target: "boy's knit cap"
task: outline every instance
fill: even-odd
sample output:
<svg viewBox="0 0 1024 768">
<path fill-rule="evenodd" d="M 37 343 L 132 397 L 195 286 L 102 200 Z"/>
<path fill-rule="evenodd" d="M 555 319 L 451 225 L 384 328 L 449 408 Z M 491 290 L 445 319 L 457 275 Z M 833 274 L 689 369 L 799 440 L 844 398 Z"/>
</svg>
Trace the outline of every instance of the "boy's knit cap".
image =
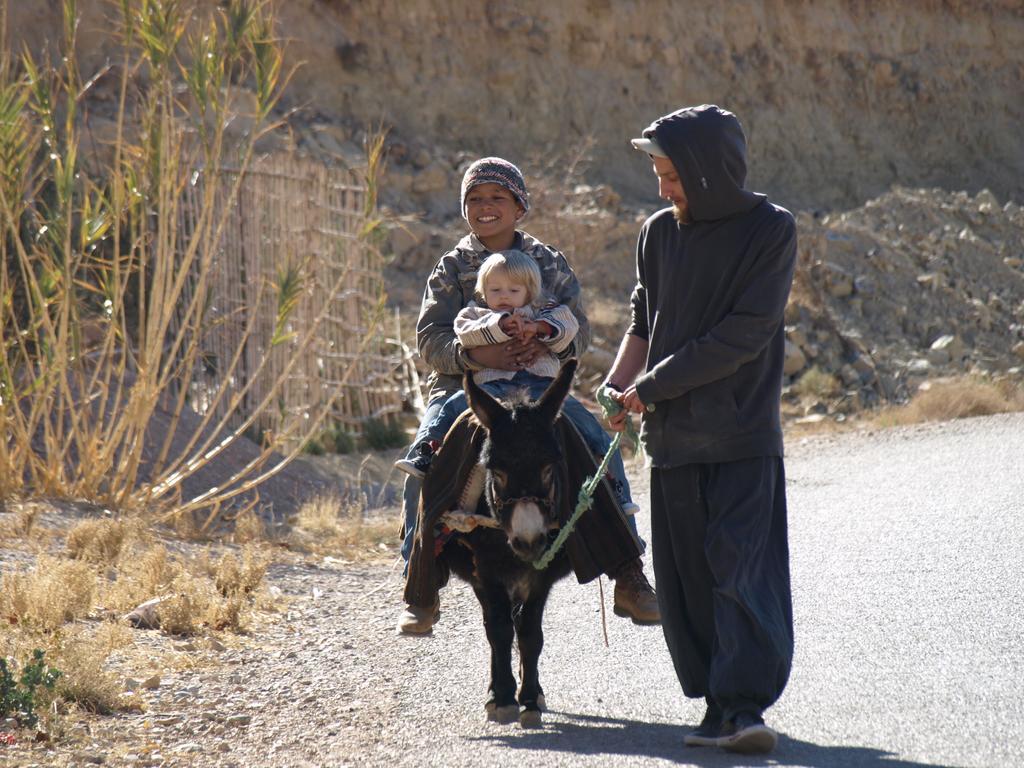
<svg viewBox="0 0 1024 768">
<path fill-rule="evenodd" d="M 523 208 L 524 212 L 529 210 L 529 197 L 523 176 L 519 169 L 513 163 L 498 157 L 486 157 L 478 160 L 471 164 L 464 174 L 461 187 L 461 208 L 464 216 L 467 195 L 471 188 L 484 183 L 494 183 L 506 188 Z"/>
</svg>

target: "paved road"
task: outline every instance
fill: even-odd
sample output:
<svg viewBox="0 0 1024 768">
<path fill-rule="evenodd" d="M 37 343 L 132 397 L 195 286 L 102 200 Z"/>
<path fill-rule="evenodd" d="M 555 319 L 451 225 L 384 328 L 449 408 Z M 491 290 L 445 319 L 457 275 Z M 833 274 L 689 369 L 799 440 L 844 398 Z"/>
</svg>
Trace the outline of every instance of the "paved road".
<svg viewBox="0 0 1024 768">
<path fill-rule="evenodd" d="M 547 614 L 542 676 L 550 709 L 541 732 L 485 723 L 482 710 L 487 678 L 487 647 L 475 602 L 465 585 L 448 586 L 442 595 L 444 616 L 431 639 L 389 637 L 381 650 L 408 669 L 389 722 L 371 750 L 338 757 L 346 762 L 377 765 L 556 766 L 756 765 L 903 768 L 923 766 L 1024 766 L 1024 415 L 1010 415 L 852 436 L 813 439 L 788 446 L 790 524 L 797 649 L 791 683 L 768 719 L 784 736 L 769 761 L 682 746 L 682 734 L 702 715 L 702 705 L 682 698 L 658 628 L 639 628 L 610 614 L 611 592 L 606 582 L 608 647 L 604 646 L 598 586 L 563 583 L 555 591 Z"/>
</svg>

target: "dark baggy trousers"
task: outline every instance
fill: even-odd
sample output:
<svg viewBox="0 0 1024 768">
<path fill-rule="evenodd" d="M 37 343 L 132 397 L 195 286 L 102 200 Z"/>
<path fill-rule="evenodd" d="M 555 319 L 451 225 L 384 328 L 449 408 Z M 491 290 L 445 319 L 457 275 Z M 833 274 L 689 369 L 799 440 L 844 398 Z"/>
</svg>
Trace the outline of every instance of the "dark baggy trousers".
<svg viewBox="0 0 1024 768">
<path fill-rule="evenodd" d="M 677 676 L 687 697 L 710 697 L 724 709 L 726 719 L 743 710 L 759 714 L 779 698 L 788 680 L 793 654 L 793 629 L 783 460 L 779 457 L 762 457 L 718 464 L 694 464 L 651 471 L 651 505 L 653 562 L 663 630 Z"/>
</svg>

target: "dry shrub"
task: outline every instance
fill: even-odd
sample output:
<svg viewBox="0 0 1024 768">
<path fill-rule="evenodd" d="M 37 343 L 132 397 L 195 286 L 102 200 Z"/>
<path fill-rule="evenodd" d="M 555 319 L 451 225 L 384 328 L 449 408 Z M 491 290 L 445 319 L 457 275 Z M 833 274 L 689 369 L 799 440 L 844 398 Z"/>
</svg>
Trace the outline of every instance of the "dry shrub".
<svg viewBox="0 0 1024 768">
<path fill-rule="evenodd" d="M 397 527 L 394 520 L 368 520 L 359 505 L 345 504 L 336 498 L 322 497 L 310 501 L 302 506 L 294 519 L 290 545 L 305 551 L 337 553 L 352 559 L 364 559 L 380 556 L 387 548 L 387 543 L 397 541 Z"/>
<path fill-rule="evenodd" d="M 177 576 L 171 585 L 173 595 L 158 606 L 157 611 L 161 629 L 171 634 L 180 635 L 192 635 L 197 633 L 203 624 L 204 616 L 208 614 L 210 605 L 218 598 L 210 581 L 198 578 L 189 573 L 182 573 Z"/>
<path fill-rule="evenodd" d="M 113 582 L 105 585 L 102 589 L 101 601 L 106 608 L 120 612 L 129 611 L 145 601 L 164 593 L 180 572 L 180 566 L 169 559 L 166 549 L 161 545 L 155 545 L 138 554 L 123 560 Z"/>
<path fill-rule="evenodd" d="M 841 390 L 840 383 L 834 375 L 823 370 L 817 366 L 812 366 L 792 385 L 792 391 L 802 397 L 810 397 L 818 399 L 824 399 L 837 395 Z"/>
<path fill-rule="evenodd" d="M 171 597 L 160 604 L 157 609 L 161 628 L 168 633 L 185 636 L 200 634 L 203 629 L 238 632 L 245 631 L 245 613 L 252 605 L 251 596 L 256 592 L 266 572 L 269 559 L 254 548 L 245 548 L 240 559 L 231 553 L 226 554 L 214 565 L 207 562 L 203 576 L 182 572 L 174 579 L 169 588 Z"/>
<path fill-rule="evenodd" d="M 22 504 L 15 514 L 13 529 L 16 534 L 26 538 L 30 537 L 39 515 L 40 509 L 38 506 L 31 504 Z"/>
<path fill-rule="evenodd" d="M 236 543 L 241 544 L 253 542 L 257 542 L 265 540 L 267 535 L 265 523 L 253 510 L 249 509 L 239 515 L 235 522 L 234 539 Z"/>
<path fill-rule="evenodd" d="M 88 635 L 81 631 L 71 633 L 62 638 L 54 650 L 49 662 L 63 673 L 57 684 L 56 693 L 63 699 L 91 712 L 103 714 L 108 714 L 120 708 L 120 686 L 115 676 L 104 668 L 105 663 L 111 652 L 124 644 L 124 635 L 116 629 L 98 631 Z"/>
<path fill-rule="evenodd" d="M 337 535 L 341 523 L 342 507 L 341 502 L 335 498 L 325 497 L 319 497 L 311 500 L 303 504 L 299 510 L 295 522 L 296 528 L 311 535 L 327 537 Z"/>
<path fill-rule="evenodd" d="M 4 575 L 0 584 L 0 615 L 6 623 L 23 625 L 45 631 L 55 631 L 64 623 L 86 615 L 91 611 L 97 587 L 95 574 L 92 568 L 84 562 L 64 560 L 44 555 L 39 557 L 35 569 L 28 571 L 16 571 Z"/>
<path fill-rule="evenodd" d="M 226 598 L 254 593 L 261 583 L 265 575 L 269 562 L 269 558 L 254 547 L 248 546 L 243 550 L 241 563 L 233 553 L 227 553 L 220 559 L 213 572 L 214 583 L 219 593 Z"/>
<path fill-rule="evenodd" d="M 102 519 L 92 519 L 80 522 L 68 533 L 66 544 L 68 555 L 74 559 L 96 563 L 116 564 L 132 533 L 132 525 L 122 520 Z"/>
<path fill-rule="evenodd" d="M 1006 380 L 997 382 L 971 377 L 926 382 L 906 406 L 882 409 L 874 420 L 882 426 L 902 425 L 933 421 L 943 421 L 1024 410 L 1024 389 L 1018 384 Z"/>
</svg>

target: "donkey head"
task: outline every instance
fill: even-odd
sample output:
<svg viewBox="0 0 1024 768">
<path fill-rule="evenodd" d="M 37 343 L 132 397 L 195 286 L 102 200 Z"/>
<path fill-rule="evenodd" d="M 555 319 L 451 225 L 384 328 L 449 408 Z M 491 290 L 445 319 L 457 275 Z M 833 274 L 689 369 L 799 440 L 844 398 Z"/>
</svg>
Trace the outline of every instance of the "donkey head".
<svg viewBox="0 0 1024 768">
<path fill-rule="evenodd" d="M 511 547 L 520 560 L 533 561 L 543 553 L 549 533 L 559 526 L 560 465 L 564 457 L 555 432 L 555 421 L 563 401 L 568 394 L 577 365 L 574 359 L 563 365 L 557 376 L 537 401 L 505 404 L 495 399 L 474 383 L 470 374 L 465 377 L 464 386 L 470 408 L 488 433 L 480 457 L 487 470 L 485 488 L 487 502 L 508 538 Z"/>
</svg>

